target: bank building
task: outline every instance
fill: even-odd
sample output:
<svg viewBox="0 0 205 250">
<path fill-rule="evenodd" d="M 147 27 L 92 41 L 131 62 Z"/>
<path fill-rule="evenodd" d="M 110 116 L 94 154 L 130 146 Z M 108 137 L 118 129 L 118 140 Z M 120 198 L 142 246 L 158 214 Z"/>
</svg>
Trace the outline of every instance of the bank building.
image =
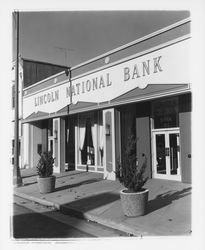
<svg viewBox="0 0 205 250">
<path fill-rule="evenodd" d="M 80 171 L 98 172 L 103 174 L 104 178 L 115 181 L 115 172 L 118 160 L 122 160 L 123 154 L 129 135 L 134 135 L 136 139 L 136 153 L 138 164 L 142 164 L 146 156 L 147 162 L 146 170 L 149 178 L 157 178 L 177 181 L 191 184 L 191 94 L 190 71 L 190 19 L 187 18 L 131 42 L 73 67 L 58 69 L 58 72 L 35 82 L 27 82 L 24 76 L 24 84 L 21 91 L 22 96 L 21 101 L 22 112 L 21 127 L 21 167 L 34 168 L 37 164 L 41 151 L 51 150 L 55 159 L 54 172 L 58 173 L 72 169 Z"/>
</svg>

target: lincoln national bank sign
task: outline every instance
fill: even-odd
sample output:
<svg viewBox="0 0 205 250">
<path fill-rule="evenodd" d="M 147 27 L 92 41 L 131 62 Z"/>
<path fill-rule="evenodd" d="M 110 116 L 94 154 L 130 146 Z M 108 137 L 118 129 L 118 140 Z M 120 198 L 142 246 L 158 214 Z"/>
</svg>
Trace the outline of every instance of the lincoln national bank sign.
<svg viewBox="0 0 205 250">
<path fill-rule="evenodd" d="M 57 91 L 53 91 L 43 94 L 44 95 L 40 95 L 34 98 L 35 106 L 43 105 L 48 103 L 58 101 L 59 99 L 59 90 L 55 90 Z"/>
<path fill-rule="evenodd" d="M 187 53 L 189 40 L 178 43 L 171 46 L 165 47 L 158 51 L 150 51 L 146 54 L 141 56 L 139 54 L 114 63 L 111 63 L 102 68 L 97 69 L 82 75 L 72 78 L 72 84 L 68 81 L 61 82 L 41 90 L 41 92 L 36 92 L 24 96 L 24 119 L 32 113 L 40 111 L 50 113 L 55 112 L 70 104 L 72 94 L 72 103 L 84 102 L 99 103 L 109 101 L 136 88 L 144 89 L 150 84 L 183 84 L 188 82 L 189 76 L 187 76 L 189 59 Z"/>
<path fill-rule="evenodd" d="M 112 85 L 112 82 L 110 78 L 110 73 L 106 73 L 105 75 L 96 76 L 92 78 L 89 78 L 86 80 L 79 82 L 76 83 L 70 87 L 66 87 L 66 98 L 70 97 L 71 95 L 73 96 L 80 95 L 84 94 L 88 92 L 97 91 L 100 89 L 106 88 Z M 151 60 L 144 61 L 139 64 L 134 64 L 132 68 L 128 67 L 125 67 L 121 70 L 123 70 L 123 80 L 128 83 L 131 78 L 133 80 L 138 78 L 147 76 L 154 73 L 162 72 L 162 67 L 160 64 L 161 59 L 162 55 L 158 57 Z M 55 90 L 38 96 L 34 98 L 35 106 L 43 105 L 51 102 L 55 102 L 59 100 L 59 90 Z"/>
</svg>

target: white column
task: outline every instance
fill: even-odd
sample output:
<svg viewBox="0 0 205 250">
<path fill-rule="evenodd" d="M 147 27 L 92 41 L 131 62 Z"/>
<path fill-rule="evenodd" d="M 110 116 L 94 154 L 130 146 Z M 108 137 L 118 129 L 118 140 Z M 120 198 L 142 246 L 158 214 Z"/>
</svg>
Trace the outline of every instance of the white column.
<svg viewBox="0 0 205 250">
<path fill-rule="evenodd" d="M 54 173 L 59 173 L 64 171 L 65 169 L 65 129 L 65 120 L 60 118 L 57 118 L 53 119 L 53 157 L 55 158 L 54 167 Z"/>
<path fill-rule="evenodd" d="M 53 120 L 53 157 L 55 158 L 54 165 L 54 173 L 60 173 L 60 140 L 61 142 L 60 135 L 60 118 L 56 118 L 54 119 Z"/>
<path fill-rule="evenodd" d="M 103 114 L 104 140 L 104 167 L 105 165 L 104 172 L 104 177 L 105 179 L 114 180 L 116 179 L 115 171 L 116 169 L 116 163 L 115 144 L 115 121 L 114 116 L 115 118 L 114 108 L 109 109 L 103 110 Z"/>
<path fill-rule="evenodd" d="M 65 121 L 64 119 L 60 119 L 60 132 L 59 130 L 60 136 L 59 148 L 60 152 L 60 172 L 63 172 L 65 169 L 65 140 L 67 139 L 65 135 Z"/>
<path fill-rule="evenodd" d="M 80 156 L 79 158 L 80 153 L 79 150 L 80 152 L 79 148 L 78 143 L 79 145 L 78 134 L 78 125 L 75 125 L 75 170 L 77 170 L 77 166 L 79 163 Z"/>
<path fill-rule="evenodd" d="M 34 142 L 33 138 L 34 134 L 34 126 L 32 125 L 30 125 L 30 130 L 29 128 L 30 134 L 29 141 L 30 145 L 29 154 L 30 152 L 29 163 L 31 164 L 29 164 L 32 169 L 34 165 L 33 163 L 34 155 L 33 157 L 34 153 Z"/>
<path fill-rule="evenodd" d="M 30 125 L 26 123 L 26 124 L 21 125 L 23 126 L 23 130 L 22 147 L 22 152 L 21 152 L 23 157 L 22 158 L 22 165 L 26 167 L 26 169 L 29 165 L 29 159 L 30 151 L 29 153 L 31 143 L 30 138 L 29 131 L 29 127 Z"/>
</svg>

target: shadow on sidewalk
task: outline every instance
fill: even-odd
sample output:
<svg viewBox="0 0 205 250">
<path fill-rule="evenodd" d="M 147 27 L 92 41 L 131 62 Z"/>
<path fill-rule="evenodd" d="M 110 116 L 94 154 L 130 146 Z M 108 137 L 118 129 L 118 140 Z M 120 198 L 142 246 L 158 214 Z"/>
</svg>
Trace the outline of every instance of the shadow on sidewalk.
<svg viewBox="0 0 205 250">
<path fill-rule="evenodd" d="M 90 184 L 96 182 L 102 181 L 102 178 L 96 178 L 94 179 L 86 180 L 76 183 L 72 184 L 59 187 L 55 188 L 55 192 L 61 191 L 62 190 L 69 189 L 81 186 L 82 185 Z"/>
<path fill-rule="evenodd" d="M 63 205 L 66 207 L 67 206 L 72 209 L 80 210 L 82 212 L 86 212 L 97 208 L 108 204 L 118 200 L 120 200 L 120 196 L 118 193 L 106 192 L 104 193 L 98 194 L 83 198 L 79 197 L 79 200 L 74 201 Z"/>
<path fill-rule="evenodd" d="M 81 182 L 68 185 L 59 187 L 54 190 L 56 191 L 60 191 L 66 189 L 77 187 L 81 185 L 84 185 L 103 180 L 103 178 L 101 177 L 97 178 L 93 178 L 88 180 L 85 180 Z M 61 182 L 64 183 L 71 179 L 74 180 L 76 175 L 76 179 L 80 175 L 84 176 L 89 174 L 86 172 L 75 172 L 66 175 L 60 176 L 59 174 L 59 176 L 54 173 L 54 174 L 56 177 L 57 182 L 59 179 L 68 177 L 69 179 L 66 179 L 68 180 Z M 27 186 L 32 185 L 37 183 L 37 180 L 34 181 L 33 179 L 31 180 L 27 179 L 29 180 L 24 183 L 23 182 L 23 186 Z M 35 176 L 37 177 L 38 175 L 36 174 L 32 174 L 34 175 L 27 175 L 22 177 L 23 180 L 27 178 L 33 177 Z"/>
<path fill-rule="evenodd" d="M 55 173 L 53 173 L 56 177 L 58 179 L 62 178 L 67 177 L 78 175 L 85 175 L 88 173 L 86 172 L 71 172 L 68 171 L 66 172 L 62 175 L 62 172 L 61 174 Z M 38 176 L 36 172 L 37 171 L 33 171 L 29 173 L 24 172 L 26 171 L 21 170 L 21 175 L 22 179 L 28 178 L 36 176 Z M 66 173 L 68 174 L 65 174 Z"/>
<path fill-rule="evenodd" d="M 62 176 L 54 173 L 55 176 L 56 174 L 56 179 L 60 179 L 66 177 L 72 177 L 78 175 L 86 175 L 89 173 L 87 172 L 71 172 L 71 170 L 69 174 L 69 171 L 66 171 L 67 174 L 63 174 Z"/>
<path fill-rule="evenodd" d="M 37 181 L 32 182 L 24 183 L 23 186 L 27 186 L 32 185 L 37 183 Z"/>
<path fill-rule="evenodd" d="M 33 177 L 38 175 L 34 173 L 31 174 L 25 175 L 21 175 L 22 180 L 23 179 Z"/>
<path fill-rule="evenodd" d="M 178 191 L 174 192 L 172 191 L 168 191 L 168 192 L 157 195 L 153 200 L 148 201 L 148 205 L 147 214 L 166 206 L 170 205 L 174 200 L 177 200 L 191 194 L 191 187 Z"/>
</svg>

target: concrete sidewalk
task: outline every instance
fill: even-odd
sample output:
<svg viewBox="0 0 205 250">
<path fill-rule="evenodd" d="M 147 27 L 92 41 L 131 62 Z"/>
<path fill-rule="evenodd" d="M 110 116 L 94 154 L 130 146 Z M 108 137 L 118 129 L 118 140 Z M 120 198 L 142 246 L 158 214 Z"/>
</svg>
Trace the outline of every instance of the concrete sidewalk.
<svg viewBox="0 0 205 250">
<path fill-rule="evenodd" d="M 32 170 L 21 170 L 24 186 L 20 187 L 14 189 L 14 194 L 21 197 L 49 206 L 53 206 L 62 212 L 70 214 L 96 222 L 112 228 L 117 229 L 136 236 L 148 236 L 189 235 L 191 232 L 191 185 L 173 181 L 152 179 L 147 182 L 145 186 L 150 190 L 149 195 L 148 210 L 146 215 L 141 217 L 129 218 L 124 215 L 121 208 L 119 192 L 123 187 L 118 181 L 103 180 L 103 175 L 98 173 L 71 171 L 60 174 L 56 174 L 56 188 L 55 192 L 47 194 L 40 194 L 37 186 L 35 172 Z"/>
</svg>

